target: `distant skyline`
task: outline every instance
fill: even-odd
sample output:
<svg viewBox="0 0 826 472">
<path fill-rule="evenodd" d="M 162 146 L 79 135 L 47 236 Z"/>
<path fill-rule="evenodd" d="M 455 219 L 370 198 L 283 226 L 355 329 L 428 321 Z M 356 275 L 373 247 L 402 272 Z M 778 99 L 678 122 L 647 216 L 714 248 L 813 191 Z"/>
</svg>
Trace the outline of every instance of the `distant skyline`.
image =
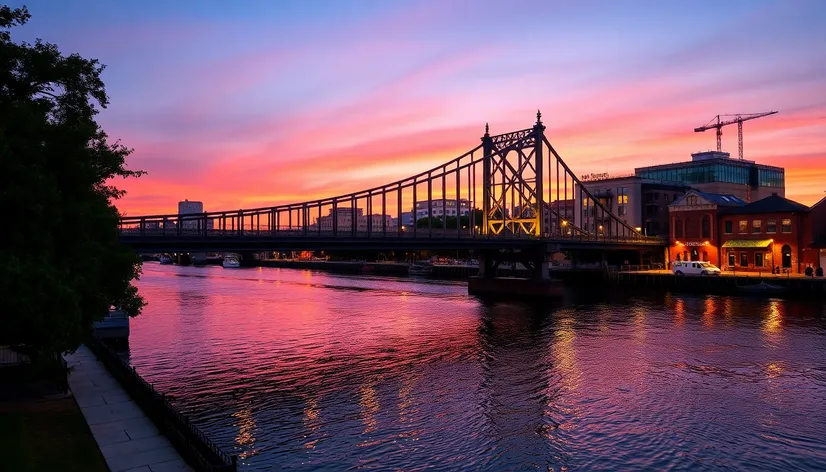
<svg viewBox="0 0 826 472">
<path fill-rule="evenodd" d="M 779 110 L 780 114 L 744 123 L 745 158 L 786 168 L 786 197 L 810 205 L 826 196 L 826 2 L 818 0 L 750 0 L 674 2 L 648 1 L 357 1 L 137 2 L 86 1 L 56 2 L 10 2 L 11 7 L 27 5 L 33 16 L 28 25 L 13 32 L 15 41 L 40 39 L 57 44 L 64 54 L 77 53 L 108 65 L 103 74 L 111 104 L 98 119 L 112 139 L 136 150 L 128 159 L 128 167 L 149 172 L 141 179 L 115 182 L 129 193 L 117 205 L 126 214 L 175 213 L 178 200 L 201 200 L 207 210 L 259 207 L 351 192 L 411 175 L 452 158 L 477 145 L 488 121 L 494 134 L 531 126 L 537 107 L 542 110 L 547 136 L 577 175 L 595 173 L 628 174 L 636 167 L 688 160 L 692 152 L 716 148 L 714 132 L 694 133 L 715 115 Z M 737 156 L 737 126 L 723 128 L 723 150 Z"/>
</svg>

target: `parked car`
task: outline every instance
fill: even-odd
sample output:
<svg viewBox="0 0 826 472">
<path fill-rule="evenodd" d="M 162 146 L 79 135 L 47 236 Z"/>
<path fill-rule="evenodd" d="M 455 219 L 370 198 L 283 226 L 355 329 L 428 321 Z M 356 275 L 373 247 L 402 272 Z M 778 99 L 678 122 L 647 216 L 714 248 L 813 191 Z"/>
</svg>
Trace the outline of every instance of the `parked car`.
<svg viewBox="0 0 826 472">
<path fill-rule="evenodd" d="M 719 276 L 721 272 L 719 268 L 707 262 L 699 261 L 679 261 L 672 263 L 672 272 L 676 275 L 680 276 L 687 275 L 696 275 L 709 276 L 714 275 Z"/>
</svg>

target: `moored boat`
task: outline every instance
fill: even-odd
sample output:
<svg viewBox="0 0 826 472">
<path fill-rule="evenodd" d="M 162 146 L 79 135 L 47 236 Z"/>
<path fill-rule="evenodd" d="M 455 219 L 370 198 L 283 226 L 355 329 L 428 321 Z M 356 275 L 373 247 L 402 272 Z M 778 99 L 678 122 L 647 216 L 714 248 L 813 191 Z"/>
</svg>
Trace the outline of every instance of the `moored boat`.
<svg viewBox="0 0 826 472">
<path fill-rule="evenodd" d="M 408 268 L 408 274 L 412 276 L 422 276 L 431 275 L 434 269 L 432 264 L 425 262 L 418 262 L 411 264 Z"/>
<path fill-rule="evenodd" d="M 222 266 L 225 268 L 240 268 L 241 266 L 239 258 L 235 255 L 225 255 L 223 259 Z"/>
<path fill-rule="evenodd" d="M 173 258 L 167 254 L 162 254 L 159 259 L 160 264 L 163 265 L 169 265 L 173 264 Z"/>
</svg>

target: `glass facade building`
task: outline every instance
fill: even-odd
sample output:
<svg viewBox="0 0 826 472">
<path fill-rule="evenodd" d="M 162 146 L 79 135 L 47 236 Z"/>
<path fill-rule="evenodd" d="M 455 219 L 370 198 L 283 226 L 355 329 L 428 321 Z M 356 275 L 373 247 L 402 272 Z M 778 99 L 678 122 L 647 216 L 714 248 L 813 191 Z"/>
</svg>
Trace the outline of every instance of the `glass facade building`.
<svg viewBox="0 0 826 472">
<path fill-rule="evenodd" d="M 663 181 L 678 182 L 688 185 L 711 183 L 726 183 L 742 185 L 749 185 L 753 187 L 785 188 L 785 176 L 784 169 L 770 166 L 760 165 L 751 162 L 735 161 L 727 159 L 714 159 L 710 160 L 695 161 L 636 169 L 636 175 L 643 178 Z"/>
</svg>

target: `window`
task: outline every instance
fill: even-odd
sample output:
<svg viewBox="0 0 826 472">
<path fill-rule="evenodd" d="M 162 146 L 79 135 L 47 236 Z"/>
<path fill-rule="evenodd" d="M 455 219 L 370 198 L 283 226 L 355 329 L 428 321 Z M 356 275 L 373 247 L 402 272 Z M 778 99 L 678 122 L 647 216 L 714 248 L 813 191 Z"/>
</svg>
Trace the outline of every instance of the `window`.
<svg viewBox="0 0 826 472">
<path fill-rule="evenodd" d="M 734 267 L 735 265 L 736 256 L 735 252 L 732 251 L 728 253 L 728 264 L 730 267 Z"/>
<path fill-rule="evenodd" d="M 682 238 L 683 236 L 683 227 L 682 220 L 680 219 L 676 219 L 675 224 L 675 233 L 674 233 L 676 238 Z"/>
<path fill-rule="evenodd" d="M 749 264 L 748 259 L 748 253 L 746 252 L 741 252 L 740 255 L 740 266 L 744 267 L 748 267 Z"/>
<path fill-rule="evenodd" d="M 710 238 L 710 227 L 711 221 L 709 216 L 708 215 L 704 215 L 701 220 L 701 237 L 706 239 Z"/>
<path fill-rule="evenodd" d="M 618 204 L 627 204 L 628 202 L 628 196 L 626 195 L 619 195 L 617 200 L 618 202 Z"/>
<path fill-rule="evenodd" d="M 754 263 L 755 267 L 763 267 L 763 253 L 759 252 L 755 252 L 754 257 Z"/>
<path fill-rule="evenodd" d="M 627 206 L 625 205 L 620 205 L 618 208 L 618 216 L 623 216 L 627 215 Z"/>
<path fill-rule="evenodd" d="M 748 221 L 746 220 L 740 220 L 739 223 L 739 233 L 744 234 L 748 232 Z"/>
<path fill-rule="evenodd" d="M 724 222 L 724 230 L 725 234 L 732 234 L 733 232 L 733 222 L 730 220 L 728 220 Z"/>
<path fill-rule="evenodd" d="M 777 229 L 777 223 L 776 219 L 768 219 L 767 222 L 766 233 L 771 234 L 775 234 Z"/>
<path fill-rule="evenodd" d="M 791 219 L 782 219 L 781 224 L 781 229 L 782 233 L 791 233 L 792 231 L 792 226 Z"/>
<path fill-rule="evenodd" d="M 762 220 L 753 220 L 752 223 L 752 233 L 755 234 L 760 234 L 762 231 Z"/>
</svg>

